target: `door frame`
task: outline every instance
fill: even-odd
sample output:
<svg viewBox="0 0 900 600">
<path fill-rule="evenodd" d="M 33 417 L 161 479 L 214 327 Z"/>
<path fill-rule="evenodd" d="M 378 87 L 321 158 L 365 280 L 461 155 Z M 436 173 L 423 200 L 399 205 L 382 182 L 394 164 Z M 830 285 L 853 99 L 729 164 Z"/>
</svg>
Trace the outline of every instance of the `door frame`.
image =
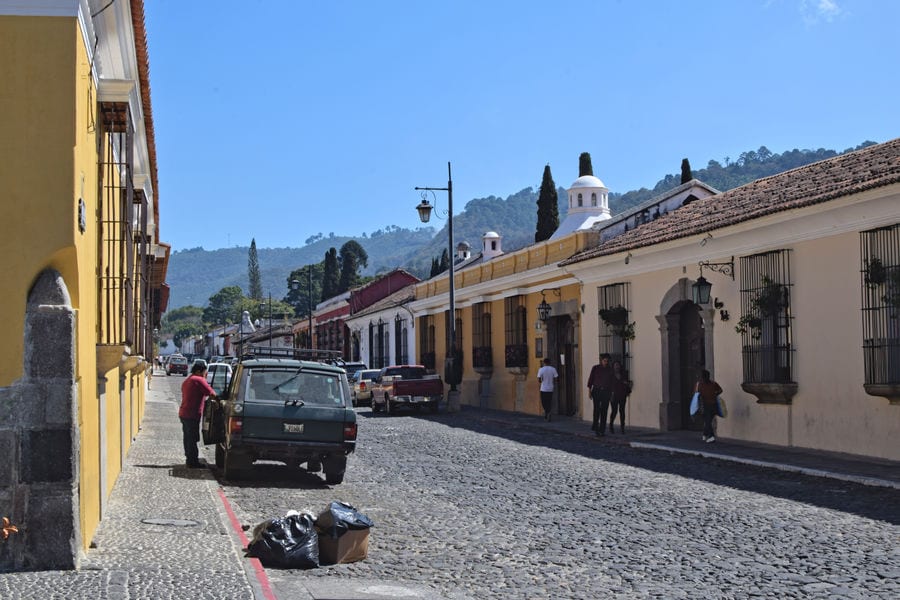
<svg viewBox="0 0 900 600">
<path fill-rule="evenodd" d="M 678 280 L 664 295 L 660 305 L 660 312 L 656 318 L 659 324 L 661 357 L 661 400 L 659 406 L 659 429 L 663 431 L 682 429 L 680 338 L 680 320 L 682 310 L 686 303 L 693 304 L 691 287 L 695 280 L 684 277 Z M 714 375 L 714 319 L 716 312 L 713 307 L 699 305 L 699 313 L 704 331 L 704 340 L 706 368 Z"/>
</svg>

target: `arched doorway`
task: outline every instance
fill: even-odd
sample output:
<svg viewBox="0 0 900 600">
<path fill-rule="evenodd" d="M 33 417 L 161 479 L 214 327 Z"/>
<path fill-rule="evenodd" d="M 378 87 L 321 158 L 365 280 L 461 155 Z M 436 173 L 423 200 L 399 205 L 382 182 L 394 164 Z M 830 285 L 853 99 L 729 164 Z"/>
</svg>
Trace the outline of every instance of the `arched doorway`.
<svg viewBox="0 0 900 600">
<path fill-rule="evenodd" d="M 666 294 L 661 305 L 661 313 L 659 317 L 662 355 L 662 401 L 660 405 L 660 430 L 699 430 L 703 427 L 689 413 L 689 406 L 695 384 L 702 368 L 713 371 L 713 324 L 714 310 L 695 304 L 691 299 L 690 288 L 692 281 L 682 277 Z"/>
</svg>

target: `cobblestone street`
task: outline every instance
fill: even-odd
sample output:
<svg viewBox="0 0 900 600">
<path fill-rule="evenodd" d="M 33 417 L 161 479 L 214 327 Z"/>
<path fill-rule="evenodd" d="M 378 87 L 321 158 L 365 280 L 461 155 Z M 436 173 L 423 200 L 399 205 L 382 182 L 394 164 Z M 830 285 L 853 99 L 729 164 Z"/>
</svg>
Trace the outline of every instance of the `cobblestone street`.
<svg viewBox="0 0 900 600">
<path fill-rule="evenodd" d="M 444 598 L 588 598 L 600 597 L 721 598 L 900 598 L 900 534 L 897 491 L 740 465 L 521 428 L 505 428 L 464 415 L 374 417 L 369 409 L 359 409 L 359 448 L 350 459 L 345 483 L 329 488 L 319 476 L 261 464 L 247 482 L 221 482 L 241 524 L 252 526 L 293 509 L 320 513 L 332 499 L 348 502 L 373 519 L 367 561 L 301 572 L 266 570 L 280 599 L 291 597 L 293 586 L 314 584 L 313 577 L 333 584 L 343 578 L 420 587 Z"/>
</svg>

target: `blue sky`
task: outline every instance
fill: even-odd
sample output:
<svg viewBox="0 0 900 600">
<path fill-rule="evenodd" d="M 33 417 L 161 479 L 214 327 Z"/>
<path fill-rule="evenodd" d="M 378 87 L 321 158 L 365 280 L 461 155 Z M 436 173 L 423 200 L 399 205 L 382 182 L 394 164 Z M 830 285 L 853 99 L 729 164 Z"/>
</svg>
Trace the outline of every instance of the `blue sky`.
<svg viewBox="0 0 900 600">
<path fill-rule="evenodd" d="M 504 197 L 529 186 L 538 189 L 545 164 L 550 164 L 555 183 L 567 187 L 578 176 L 578 154 L 590 151 L 595 173 L 613 193 L 650 186 L 667 173 L 678 173 L 684 156 L 696 170 L 763 145 L 773 152 L 809 148 L 846 149 L 867 140 L 882 142 L 900 136 L 900 3 L 892 0 L 692 0 L 671 1 L 511 0 L 454 1 L 146 0 L 145 5 L 150 55 L 150 76 L 158 158 L 161 237 L 175 249 L 247 246 L 254 237 L 259 248 L 302 246 L 311 234 L 361 235 L 389 225 L 421 227 L 413 207 L 421 200 L 415 186 L 446 187 L 448 161 L 452 162 L 455 214 L 471 199 L 493 195 Z M 446 193 L 438 192 L 438 208 L 446 209 Z"/>
</svg>

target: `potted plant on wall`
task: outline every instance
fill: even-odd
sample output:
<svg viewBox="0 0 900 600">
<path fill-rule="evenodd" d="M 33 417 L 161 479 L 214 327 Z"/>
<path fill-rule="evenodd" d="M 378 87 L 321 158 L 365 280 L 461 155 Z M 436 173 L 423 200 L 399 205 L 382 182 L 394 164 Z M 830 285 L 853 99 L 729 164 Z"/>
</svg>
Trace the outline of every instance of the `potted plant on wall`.
<svg viewBox="0 0 900 600">
<path fill-rule="evenodd" d="M 750 301 L 750 310 L 739 319 L 735 327 L 737 333 L 743 334 L 749 331 L 752 338 L 758 340 L 761 336 L 763 319 L 773 317 L 786 307 L 788 291 L 786 286 L 776 283 L 766 275 L 762 277 L 762 286 L 755 294 Z"/>
<path fill-rule="evenodd" d="M 613 307 L 599 310 L 599 315 L 606 325 L 611 328 L 613 334 L 620 337 L 625 340 L 629 341 L 635 339 L 635 322 L 628 322 L 628 310 L 624 306 L 618 305 Z"/>
</svg>

